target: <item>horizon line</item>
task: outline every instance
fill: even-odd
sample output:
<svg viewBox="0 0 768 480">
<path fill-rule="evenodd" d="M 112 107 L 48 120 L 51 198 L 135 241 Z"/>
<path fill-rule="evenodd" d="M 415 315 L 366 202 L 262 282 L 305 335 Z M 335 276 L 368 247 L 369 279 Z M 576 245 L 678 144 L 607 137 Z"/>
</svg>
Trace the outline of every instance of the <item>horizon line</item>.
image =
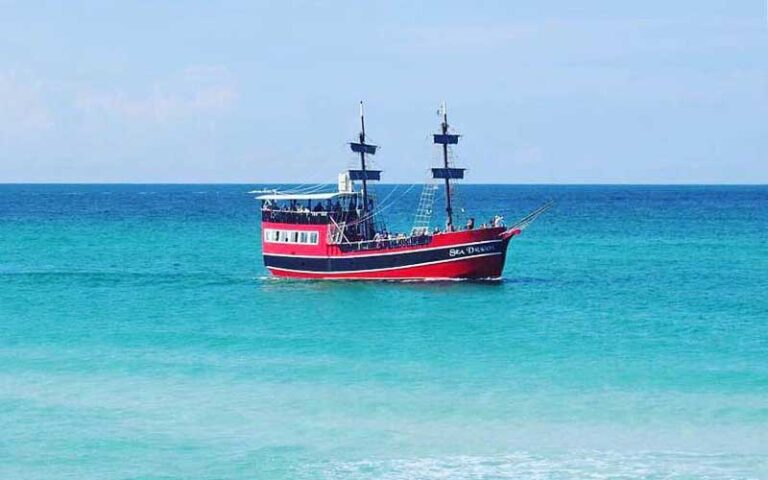
<svg viewBox="0 0 768 480">
<path fill-rule="evenodd" d="M 220 185 L 224 186 L 229 185 L 235 186 L 244 185 L 311 185 L 315 186 L 326 185 L 332 186 L 336 183 L 272 182 L 156 182 L 152 181 L 146 182 L 126 182 L 118 181 L 96 182 L 67 182 L 31 181 L 29 182 L 0 182 L 0 186 L 31 185 L 121 185 L 127 186 L 134 185 Z M 768 182 L 764 183 L 732 183 L 728 182 L 716 183 L 698 183 L 694 182 L 676 183 L 641 183 L 619 182 L 575 182 L 571 183 L 559 182 L 550 183 L 536 182 L 478 182 L 474 183 L 464 182 L 460 185 L 486 185 L 490 186 L 497 185 L 520 186 L 768 186 Z M 414 185 L 425 184 L 425 182 L 381 182 L 377 185 Z"/>
</svg>

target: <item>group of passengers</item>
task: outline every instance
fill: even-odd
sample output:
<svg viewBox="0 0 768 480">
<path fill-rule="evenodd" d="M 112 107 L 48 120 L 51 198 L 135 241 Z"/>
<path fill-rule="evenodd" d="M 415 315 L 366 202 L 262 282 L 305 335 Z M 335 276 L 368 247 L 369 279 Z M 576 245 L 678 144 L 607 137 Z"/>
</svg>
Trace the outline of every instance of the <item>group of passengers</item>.
<svg viewBox="0 0 768 480">
<path fill-rule="evenodd" d="M 408 236 L 403 233 L 391 233 L 386 230 L 384 230 L 375 234 L 372 240 L 367 248 L 390 248 L 403 246 L 419 245 L 428 242 L 428 237 L 425 231 L 414 235 Z"/>
<path fill-rule="evenodd" d="M 486 223 L 481 224 L 480 229 L 504 227 L 503 216 L 495 215 Z M 475 218 L 469 218 L 465 226 L 465 230 L 473 230 L 475 227 Z"/>
<path fill-rule="evenodd" d="M 317 215 L 329 215 L 337 221 L 343 221 L 347 223 L 344 229 L 344 235 L 349 242 L 373 241 L 377 245 L 392 245 L 403 244 L 407 242 L 418 242 L 429 235 L 434 235 L 462 230 L 470 230 L 475 229 L 475 218 L 469 218 L 463 229 L 448 224 L 444 230 L 436 226 L 432 232 L 423 229 L 415 235 L 407 235 L 403 233 L 391 233 L 386 230 L 376 231 L 372 238 L 369 233 L 374 231 L 373 218 L 369 215 L 362 219 L 362 213 L 358 207 L 362 205 L 362 201 L 358 202 L 357 197 L 353 196 L 348 201 L 340 202 L 338 198 L 334 203 L 329 198 L 324 201 L 317 201 L 313 207 L 311 199 L 304 204 L 295 199 L 281 205 L 273 199 L 266 200 L 263 204 L 263 209 L 272 221 L 293 221 L 301 223 L 316 223 L 322 219 L 312 220 Z M 479 229 L 500 227 L 504 226 L 503 217 L 496 215 L 487 222 L 480 225 Z M 368 198 L 368 212 L 373 212 L 373 200 Z M 300 217 L 293 216 L 300 213 Z"/>
<path fill-rule="evenodd" d="M 359 216 L 359 207 L 362 207 L 362 201 L 359 205 L 356 197 L 351 197 L 349 201 L 343 204 L 337 199 L 334 204 L 330 199 L 326 199 L 325 203 L 318 201 L 312 207 L 312 201 L 308 200 L 306 206 L 293 198 L 290 202 L 281 206 L 275 200 L 271 199 L 265 201 L 263 207 L 264 211 L 272 211 L 291 212 L 308 214 L 312 213 L 317 214 L 333 214 L 338 217 L 344 215 L 349 218 L 353 218 Z M 372 213 L 374 205 L 373 200 L 368 198 L 368 211 Z"/>
<path fill-rule="evenodd" d="M 387 230 L 383 230 L 382 232 L 376 232 L 373 238 L 374 241 L 393 240 L 404 240 L 407 236 L 403 233 L 395 233 L 395 234 L 387 232 Z"/>
<path fill-rule="evenodd" d="M 376 242 L 390 240 L 399 241 L 403 241 L 410 238 L 403 233 L 390 233 L 386 229 L 379 232 L 376 232 L 372 240 Z M 504 227 L 503 216 L 495 215 L 486 223 L 481 224 L 480 229 Z M 437 227 L 431 232 L 434 235 L 449 232 L 455 232 L 459 230 L 451 225 L 448 225 L 444 231 Z M 467 221 L 464 230 L 473 230 L 475 227 L 475 219 L 471 217 Z M 427 231 L 423 230 L 416 234 L 411 237 L 423 237 L 429 234 Z"/>
</svg>

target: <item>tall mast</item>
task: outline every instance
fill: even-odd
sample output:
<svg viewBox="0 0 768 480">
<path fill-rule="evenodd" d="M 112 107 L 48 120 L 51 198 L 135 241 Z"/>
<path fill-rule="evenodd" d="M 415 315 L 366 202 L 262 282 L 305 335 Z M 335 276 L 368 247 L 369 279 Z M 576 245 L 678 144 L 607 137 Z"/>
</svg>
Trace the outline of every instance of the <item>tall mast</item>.
<svg viewBox="0 0 768 480">
<path fill-rule="evenodd" d="M 376 153 L 377 146 L 365 143 L 366 138 L 363 103 L 361 100 L 360 105 L 360 112 L 361 130 L 359 134 L 359 143 L 350 143 L 350 147 L 353 152 L 360 154 L 361 170 L 349 170 L 351 181 L 360 180 L 362 183 L 363 196 L 362 203 L 361 216 L 364 220 L 362 223 L 362 236 L 368 239 L 371 232 L 370 226 L 373 222 L 368 218 L 368 187 L 367 182 L 370 180 L 380 180 L 380 170 L 368 170 L 366 163 L 366 155 L 372 155 Z"/>
<path fill-rule="evenodd" d="M 360 158 L 362 174 L 363 203 L 362 212 L 362 217 L 366 218 L 368 203 L 368 199 L 367 182 L 365 149 L 360 149 Z M 359 134 L 359 142 L 361 145 L 365 145 L 365 130 L 364 111 L 363 102 L 360 100 L 360 112 L 361 130 Z M 367 233 L 365 230 L 364 235 L 367 239 Z M 367 220 L 364 224 L 364 229 L 366 228 Z"/>
<path fill-rule="evenodd" d="M 447 217 L 447 226 L 449 231 L 453 229 L 453 221 L 451 199 L 450 177 L 446 175 L 445 182 L 446 211 Z M 447 110 L 445 102 L 441 104 L 442 110 L 442 115 L 441 130 L 443 135 L 447 135 L 448 131 Z M 448 158 L 448 142 L 442 144 L 444 168 L 449 169 Z"/>
<path fill-rule="evenodd" d="M 438 179 L 444 179 L 445 185 L 447 224 L 448 231 L 453 230 L 453 212 L 451 200 L 452 193 L 450 179 L 463 179 L 465 169 L 461 168 L 453 168 L 449 166 L 448 147 L 449 144 L 457 144 L 459 135 L 455 134 L 449 134 L 449 125 L 447 119 L 447 109 L 444 101 L 441 105 L 442 120 L 441 125 L 441 134 L 434 134 L 434 143 L 442 146 L 443 160 L 443 168 L 432 168 L 433 178 Z"/>
</svg>

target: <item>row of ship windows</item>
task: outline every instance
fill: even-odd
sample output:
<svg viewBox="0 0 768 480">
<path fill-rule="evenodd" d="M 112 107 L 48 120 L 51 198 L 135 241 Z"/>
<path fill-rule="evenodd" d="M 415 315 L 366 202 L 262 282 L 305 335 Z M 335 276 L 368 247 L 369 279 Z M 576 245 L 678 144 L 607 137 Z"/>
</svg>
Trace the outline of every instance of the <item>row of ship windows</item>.
<svg viewBox="0 0 768 480">
<path fill-rule="evenodd" d="M 296 231 L 292 231 L 269 229 L 264 229 L 264 238 L 266 242 L 277 243 L 288 243 L 309 244 L 314 245 L 318 244 L 318 232 Z"/>
</svg>

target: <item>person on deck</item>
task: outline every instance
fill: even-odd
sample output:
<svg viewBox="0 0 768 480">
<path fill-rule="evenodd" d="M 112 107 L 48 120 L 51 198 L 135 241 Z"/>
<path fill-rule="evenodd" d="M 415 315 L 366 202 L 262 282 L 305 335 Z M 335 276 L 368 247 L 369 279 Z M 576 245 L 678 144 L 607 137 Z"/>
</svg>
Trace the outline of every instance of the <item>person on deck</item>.
<svg viewBox="0 0 768 480">
<path fill-rule="evenodd" d="M 466 225 L 466 230 L 470 230 L 474 229 L 474 218 L 469 218 Z"/>
</svg>

